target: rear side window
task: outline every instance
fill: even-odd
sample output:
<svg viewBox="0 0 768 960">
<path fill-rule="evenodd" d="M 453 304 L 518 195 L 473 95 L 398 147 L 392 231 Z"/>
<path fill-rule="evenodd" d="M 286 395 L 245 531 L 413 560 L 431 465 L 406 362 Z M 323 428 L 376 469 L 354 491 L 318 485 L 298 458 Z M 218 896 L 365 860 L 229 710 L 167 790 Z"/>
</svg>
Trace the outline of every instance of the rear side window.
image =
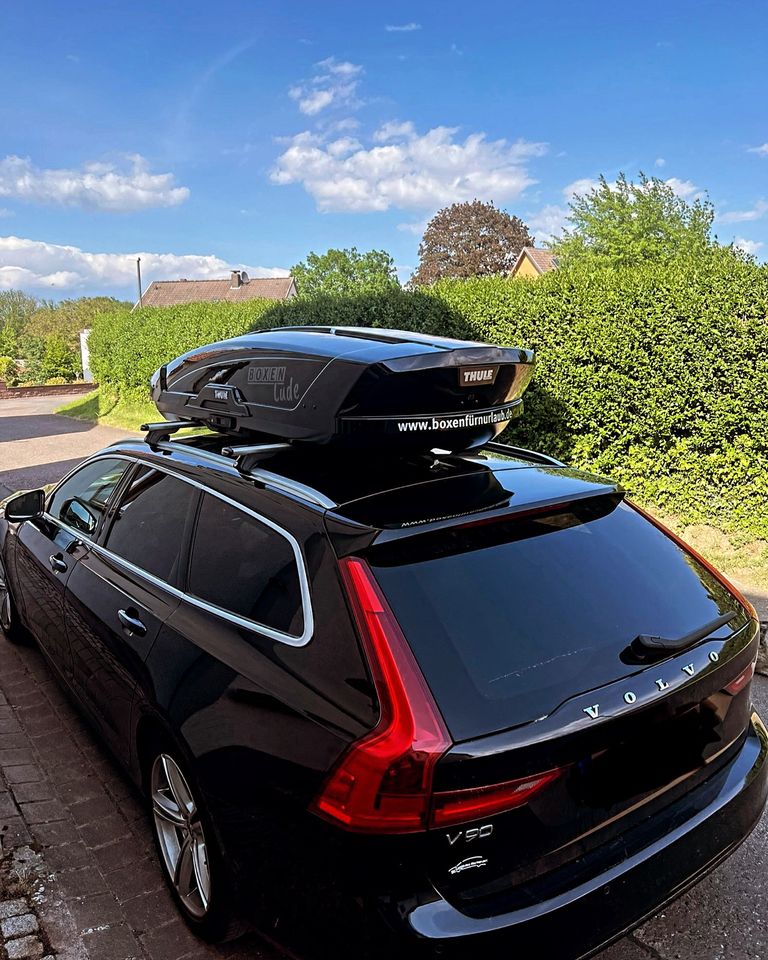
<svg viewBox="0 0 768 960">
<path fill-rule="evenodd" d="M 570 697 L 638 672 L 637 662 L 626 662 L 626 648 L 639 633 L 676 639 L 732 610 L 738 618 L 723 629 L 725 635 L 746 622 L 739 603 L 712 574 L 633 509 L 606 498 L 540 517 L 453 528 L 437 535 L 425 533 L 391 547 L 373 548 L 368 560 L 418 660 L 455 738 L 466 739 L 534 720 L 550 713 Z"/>
<path fill-rule="evenodd" d="M 303 629 L 302 598 L 296 558 L 291 545 L 285 537 L 246 512 L 214 496 L 204 494 L 193 545 L 189 571 L 188 592 L 195 597 L 226 611 L 294 637 L 301 636 Z"/>
<path fill-rule="evenodd" d="M 162 472 L 142 465 L 133 476 L 121 499 L 105 544 L 111 552 L 165 582 L 173 585 L 177 582 L 185 532 L 198 499 L 198 488 Z"/>
<path fill-rule="evenodd" d="M 88 463 L 61 484 L 51 498 L 47 511 L 52 517 L 65 523 L 87 536 L 93 536 L 103 516 L 108 502 L 121 478 L 130 465 L 130 461 L 114 458 L 104 458 Z"/>
</svg>

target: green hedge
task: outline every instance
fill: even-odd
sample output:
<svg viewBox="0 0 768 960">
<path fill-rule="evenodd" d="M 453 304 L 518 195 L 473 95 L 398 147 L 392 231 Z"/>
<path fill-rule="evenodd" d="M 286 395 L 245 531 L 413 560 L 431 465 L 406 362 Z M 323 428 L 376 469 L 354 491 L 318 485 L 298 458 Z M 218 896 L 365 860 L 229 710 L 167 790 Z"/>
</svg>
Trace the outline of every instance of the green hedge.
<svg viewBox="0 0 768 960">
<path fill-rule="evenodd" d="M 174 307 L 131 309 L 122 308 L 100 314 L 94 321 L 89 338 L 90 364 L 94 379 L 119 391 L 146 395 L 151 374 L 163 363 L 199 345 L 240 335 L 259 324 L 261 318 L 274 303 L 267 300 L 256 300 L 241 304 L 220 303 L 188 304 Z"/>
<path fill-rule="evenodd" d="M 722 527 L 768 537 L 768 270 L 722 251 L 697 264 L 560 270 L 530 282 L 497 277 L 439 282 L 427 290 L 266 304 L 259 302 L 238 306 L 216 304 L 109 314 L 96 321 L 91 338 L 92 366 L 97 378 L 122 390 L 144 388 L 151 372 L 164 361 L 196 345 L 262 327 L 301 323 L 394 327 L 536 348 L 538 363 L 523 417 L 510 428 L 506 438 L 622 480 L 640 500 L 675 513 L 684 521 L 711 521 Z"/>
</svg>

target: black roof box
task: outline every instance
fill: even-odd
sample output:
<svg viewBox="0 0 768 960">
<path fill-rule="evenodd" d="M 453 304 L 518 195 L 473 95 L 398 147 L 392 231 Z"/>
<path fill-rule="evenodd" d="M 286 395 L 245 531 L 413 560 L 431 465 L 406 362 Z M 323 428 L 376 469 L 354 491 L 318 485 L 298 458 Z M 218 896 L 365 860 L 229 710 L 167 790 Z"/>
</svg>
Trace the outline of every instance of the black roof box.
<svg viewBox="0 0 768 960">
<path fill-rule="evenodd" d="M 522 395 L 533 372 L 533 352 L 395 330 L 314 326 L 271 329 L 200 347 L 161 367 L 152 377 L 152 398 L 166 419 L 200 421 L 217 430 L 247 438 L 262 437 L 350 446 L 426 450 L 434 448 L 455 451 L 480 446 L 494 438 L 522 409 Z"/>
</svg>

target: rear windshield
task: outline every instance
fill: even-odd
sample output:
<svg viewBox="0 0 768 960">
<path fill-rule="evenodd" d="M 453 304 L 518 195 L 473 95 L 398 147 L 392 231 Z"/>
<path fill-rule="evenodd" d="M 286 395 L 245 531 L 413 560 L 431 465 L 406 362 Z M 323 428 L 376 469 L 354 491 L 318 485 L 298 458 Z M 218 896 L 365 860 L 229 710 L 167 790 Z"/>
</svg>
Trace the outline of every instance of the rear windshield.
<svg viewBox="0 0 768 960">
<path fill-rule="evenodd" d="M 703 567 L 631 507 L 605 497 L 546 516 L 459 527 L 374 548 L 367 558 L 420 664 L 455 739 L 462 740 L 534 720 L 552 712 L 563 700 L 638 671 L 638 664 L 625 664 L 619 656 L 639 633 L 678 638 L 734 609 L 740 616 L 723 629 L 725 633 L 742 627 L 746 617 L 734 597 Z"/>
</svg>

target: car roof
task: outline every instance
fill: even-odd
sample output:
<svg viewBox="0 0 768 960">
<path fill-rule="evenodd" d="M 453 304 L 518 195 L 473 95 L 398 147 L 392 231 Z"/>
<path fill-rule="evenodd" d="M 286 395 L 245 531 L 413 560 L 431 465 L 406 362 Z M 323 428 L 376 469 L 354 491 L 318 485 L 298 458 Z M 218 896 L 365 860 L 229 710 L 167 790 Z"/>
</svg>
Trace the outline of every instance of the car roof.
<svg viewBox="0 0 768 960">
<path fill-rule="evenodd" d="M 373 529 L 406 529 L 427 524 L 451 522 L 484 511 L 507 511 L 617 492 L 616 485 L 602 478 L 574 470 L 547 458 L 510 448 L 510 453 L 490 452 L 420 456 L 383 456 L 370 451 L 342 451 L 329 447 L 309 447 L 280 450 L 268 454 L 246 473 L 238 471 L 235 461 L 221 452 L 232 439 L 222 435 L 210 434 L 151 444 L 137 440 L 124 441 L 107 448 L 103 453 L 122 452 L 175 470 L 201 483 L 200 468 L 206 469 L 203 481 L 215 486 L 217 475 L 231 483 L 234 477 L 252 489 L 254 481 L 292 496 L 309 509 L 328 511 L 338 518 Z"/>
</svg>

